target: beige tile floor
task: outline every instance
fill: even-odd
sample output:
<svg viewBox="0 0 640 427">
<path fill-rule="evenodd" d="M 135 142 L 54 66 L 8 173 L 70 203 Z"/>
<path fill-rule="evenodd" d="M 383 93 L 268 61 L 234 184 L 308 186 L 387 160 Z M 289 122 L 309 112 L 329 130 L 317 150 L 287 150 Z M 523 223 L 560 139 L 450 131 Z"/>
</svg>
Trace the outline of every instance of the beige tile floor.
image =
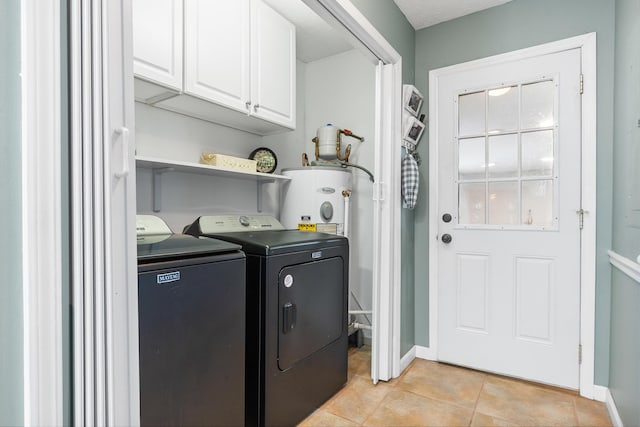
<svg viewBox="0 0 640 427">
<path fill-rule="evenodd" d="M 373 385 L 370 379 L 370 351 L 365 347 L 359 350 L 351 349 L 349 356 L 349 377 L 347 385 L 338 393 L 299 425 L 303 427 L 323 426 L 498 426 L 612 426 L 604 404 L 583 398 L 574 392 L 439 363 L 416 359 L 398 379 Z"/>
</svg>

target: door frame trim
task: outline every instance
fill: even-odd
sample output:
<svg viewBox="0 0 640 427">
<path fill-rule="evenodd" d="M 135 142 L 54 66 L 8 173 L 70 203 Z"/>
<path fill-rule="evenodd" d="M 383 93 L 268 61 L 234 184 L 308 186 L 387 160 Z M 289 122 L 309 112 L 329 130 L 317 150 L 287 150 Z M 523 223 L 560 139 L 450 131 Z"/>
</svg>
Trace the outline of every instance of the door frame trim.
<svg viewBox="0 0 640 427">
<path fill-rule="evenodd" d="M 60 2 L 40 2 L 36 0 L 21 0 L 20 5 L 20 48 L 22 84 L 21 89 L 21 113 L 22 249 L 23 381 L 23 425 L 62 425 L 64 420 L 63 397 L 63 317 L 62 226 L 64 219 L 62 204 L 61 126 L 62 112 L 61 93 Z"/>
<path fill-rule="evenodd" d="M 401 151 L 396 141 L 401 141 L 401 121 L 402 57 L 375 27 L 350 0 L 302 0 L 307 5 L 351 43 L 376 66 L 376 92 L 375 111 L 376 117 L 374 174 L 376 178 L 373 189 L 374 226 L 372 318 L 372 353 L 371 374 L 373 383 L 400 376 L 400 339 L 401 305 L 400 292 L 401 240 L 400 169 Z"/>
<path fill-rule="evenodd" d="M 596 229 L 596 80 L 596 32 L 578 36 L 459 64 L 429 71 L 429 114 L 430 118 L 429 141 L 437 141 L 439 137 L 437 114 L 438 84 L 440 78 L 451 74 L 497 64 L 516 61 L 578 48 L 581 52 L 581 67 L 584 78 L 584 92 L 582 96 L 581 134 L 582 140 L 581 173 L 581 193 L 582 207 L 586 212 L 581 236 L 580 321 L 580 342 L 582 346 L 582 362 L 579 366 L 579 390 L 581 395 L 588 398 L 594 398 L 595 331 Z M 436 237 L 438 232 L 438 145 L 430 142 L 429 147 L 429 343 L 428 352 L 434 360 L 438 360 L 438 254 Z"/>
</svg>

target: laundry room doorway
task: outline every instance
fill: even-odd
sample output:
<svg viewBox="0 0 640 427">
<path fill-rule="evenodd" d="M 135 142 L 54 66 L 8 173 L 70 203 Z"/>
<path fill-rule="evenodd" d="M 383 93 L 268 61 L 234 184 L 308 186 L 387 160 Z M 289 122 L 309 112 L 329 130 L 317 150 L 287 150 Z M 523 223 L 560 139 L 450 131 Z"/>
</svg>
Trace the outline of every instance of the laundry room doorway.
<svg viewBox="0 0 640 427">
<path fill-rule="evenodd" d="M 584 79 L 591 71 L 584 58 L 589 56 L 589 36 L 432 71 L 430 112 L 433 117 L 431 171 L 431 248 L 430 315 L 437 360 L 582 391 L 582 386 L 592 384 L 593 328 L 588 326 L 594 315 L 592 271 L 594 198 L 589 189 L 593 184 L 594 166 L 592 129 L 585 129 L 592 106 L 585 96 Z M 590 353 L 585 365 L 585 351 Z"/>
<path fill-rule="evenodd" d="M 131 1 L 78 0 L 70 2 L 71 70 L 73 84 L 71 104 L 72 143 L 71 166 L 73 171 L 72 208 L 75 220 L 72 264 L 74 271 L 73 295 L 83 314 L 74 317 L 74 420 L 78 423 L 118 424 L 136 425 L 139 419 L 138 315 L 135 237 L 136 191 L 142 178 L 135 170 L 141 167 L 154 168 L 153 161 L 139 159 L 141 154 L 136 135 L 139 115 L 135 108 L 132 64 Z M 375 66 L 375 124 L 372 141 L 376 182 L 372 187 L 373 242 L 372 247 L 372 305 L 373 316 L 372 381 L 387 380 L 399 374 L 400 282 L 400 148 L 396 142 L 400 140 L 401 57 L 350 2 L 339 0 L 304 0 L 309 6 L 352 41 L 357 42 L 369 62 Z M 180 161 L 161 162 L 165 167 L 148 180 L 154 186 L 168 180 L 169 174 L 186 175 L 196 168 L 187 164 L 188 171 L 178 170 Z M 184 93 L 174 90 L 175 102 Z M 179 143 L 173 145 L 174 152 L 180 153 Z M 170 99 L 159 97 L 156 102 Z M 174 226 L 174 232 L 182 232 Z"/>
</svg>

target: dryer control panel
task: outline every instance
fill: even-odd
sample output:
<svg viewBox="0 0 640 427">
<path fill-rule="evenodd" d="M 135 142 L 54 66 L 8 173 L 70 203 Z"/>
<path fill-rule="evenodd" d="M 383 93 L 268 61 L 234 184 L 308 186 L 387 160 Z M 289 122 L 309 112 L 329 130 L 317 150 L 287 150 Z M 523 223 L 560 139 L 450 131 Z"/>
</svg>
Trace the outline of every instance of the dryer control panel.
<svg viewBox="0 0 640 427">
<path fill-rule="evenodd" d="M 275 217 L 267 215 L 215 215 L 211 216 L 203 216 L 199 218 L 200 231 L 204 234 L 210 234 L 231 232 L 277 230 L 284 230 L 283 226 Z"/>
</svg>

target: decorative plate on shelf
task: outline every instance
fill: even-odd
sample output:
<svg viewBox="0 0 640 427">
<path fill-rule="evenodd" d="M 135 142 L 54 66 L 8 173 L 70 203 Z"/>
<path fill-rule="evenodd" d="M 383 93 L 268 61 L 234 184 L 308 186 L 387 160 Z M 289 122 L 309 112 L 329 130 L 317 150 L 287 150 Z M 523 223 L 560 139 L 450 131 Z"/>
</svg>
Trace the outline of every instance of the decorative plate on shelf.
<svg viewBox="0 0 640 427">
<path fill-rule="evenodd" d="M 268 173 L 272 173 L 276 170 L 277 164 L 277 158 L 275 154 L 271 149 L 264 147 L 260 147 L 251 152 L 249 159 L 254 160 L 258 163 L 256 167 L 257 172 Z"/>
</svg>

